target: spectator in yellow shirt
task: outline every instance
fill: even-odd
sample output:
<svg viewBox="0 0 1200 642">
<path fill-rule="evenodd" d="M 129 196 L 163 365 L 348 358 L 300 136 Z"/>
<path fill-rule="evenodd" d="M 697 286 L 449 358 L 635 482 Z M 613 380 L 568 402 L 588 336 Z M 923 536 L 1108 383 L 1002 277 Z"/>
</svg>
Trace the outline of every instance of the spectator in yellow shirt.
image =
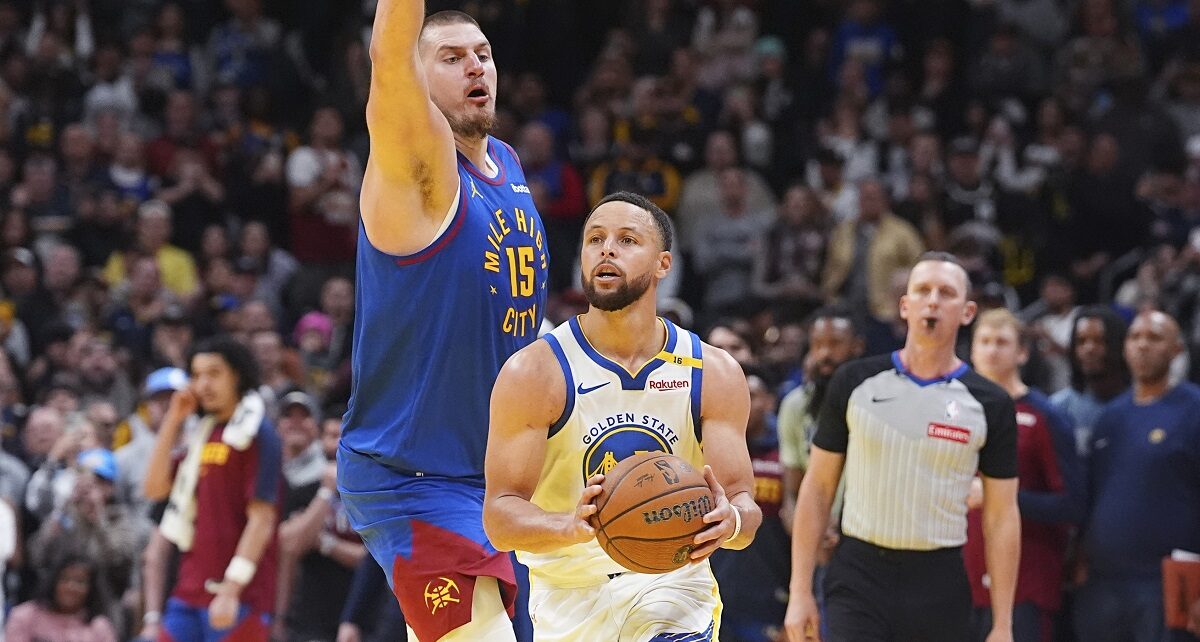
<svg viewBox="0 0 1200 642">
<path fill-rule="evenodd" d="M 133 253 L 154 256 L 158 264 L 163 285 L 174 294 L 184 300 L 190 299 L 198 290 L 197 269 L 193 258 L 189 253 L 169 243 L 172 231 L 170 206 L 159 200 L 149 200 L 138 208 L 134 246 L 130 250 L 114 252 L 110 255 L 102 273 L 110 286 L 116 286 L 127 279 L 127 255 Z"/>
</svg>

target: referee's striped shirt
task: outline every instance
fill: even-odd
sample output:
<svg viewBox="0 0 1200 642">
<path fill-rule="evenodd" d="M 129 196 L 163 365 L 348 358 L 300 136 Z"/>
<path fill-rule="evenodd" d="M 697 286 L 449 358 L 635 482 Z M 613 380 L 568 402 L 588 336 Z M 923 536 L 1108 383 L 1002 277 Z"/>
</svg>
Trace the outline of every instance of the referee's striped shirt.
<svg viewBox="0 0 1200 642">
<path fill-rule="evenodd" d="M 992 478 L 1017 477 L 1017 432 L 1014 403 L 1004 390 L 964 365 L 942 378 L 924 381 L 907 371 L 896 353 L 847 362 L 834 374 L 820 414 L 814 446 L 846 455 L 844 474 L 846 486 L 841 528 L 844 534 L 888 549 L 925 550 L 962 546 L 966 539 L 966 500 L 975 471 Z"/>
</svg>

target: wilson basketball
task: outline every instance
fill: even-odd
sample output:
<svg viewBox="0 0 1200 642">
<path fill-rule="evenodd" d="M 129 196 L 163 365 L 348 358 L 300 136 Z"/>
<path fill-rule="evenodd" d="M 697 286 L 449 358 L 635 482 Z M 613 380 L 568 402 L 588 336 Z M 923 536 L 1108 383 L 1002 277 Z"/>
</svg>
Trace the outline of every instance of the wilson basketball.
<svg viewBox="0 0 1200 642">
<path fill-rule="evenodd" d="M 631 571 L 652 574 L 669 572 L 689 563 L 695 535 L 708 527 L 701 518 L 716 507 L 701 470 L 696 469 L 679 457 L 658 452 L 629 456 L 606 474 L 601 493 L 594 502 L 599 509 L 594 517 L 598 543 L 612 559 Z"/>
</svg>

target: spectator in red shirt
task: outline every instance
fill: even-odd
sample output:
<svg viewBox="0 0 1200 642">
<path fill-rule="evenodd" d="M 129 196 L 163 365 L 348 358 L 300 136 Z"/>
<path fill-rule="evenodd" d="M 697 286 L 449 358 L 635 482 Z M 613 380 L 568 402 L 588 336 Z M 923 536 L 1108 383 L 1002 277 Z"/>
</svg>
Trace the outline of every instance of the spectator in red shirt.
<svg viewBox="0 0 1200 642">
<path fill-rule="evenodd" d="M 265 418 L 265 406 L 257 391 L 257 370 L 249 350 L 229 337 L 218 336 L 199 344 L 190 356 L 191 382 L 189 388 L 175 393 L 158 436 L 144 483 L 145 496 L 152 500 L 171 499 L 159 530 L 183 552 L 176 583 L 161 620 L 160 642 L 267 641 L 276 592 L 278 508 L 282 488 L 281 443 L 273 425 Z M 200 409 L 203 418 L 188 439 L 187 453 L 171 482 L 172 450 L 185 419 Z"/>
<path fill-rule="evenodd" d="M 1044 394 L 1023 384 L 1019 370 L 1028 358 L 1028 336 L 1022 323 L 1006 309 L 997 309 L 983 313 L 975 324 L 971 358 L 977 372 L 1004 388 L 1013 397 L 1016 407 L 1019 492 L 1017 501 L 1022 515 L 1020 559 L 1013 618 L 1013 642 L 1048 642 L 1053 639 L 1053 614 L 1060 608 L 1065 556 L 1070 525 L 1081 520 L 1084 508 L 1082 465 L 1076 455 L 1073 428 L 1068 418 L 1053 407 Z M 977 479 L 968 498 L 968 539 L 964 549 L 964 560 L 971 585 L 976 639 L 982 642 L 992 628 L 981 511 L 983 486 Z"/>
<path fill-rule="evenodd" d="M 175 162 L 175 155 L 182 150 L 190 150 L 199 154 L 209 172 L 217 171 L 219 149 L 216 143 L 197 126 L 197 113 L 194 96 L 190 91 L 178 90 L 168 95 L 164 115 L 165 130 L 162 135 L 149 143 L 146 149 L 147 168 L 153 174 L 161 178 L 167 177 Z"/>
<path fill-rule="evenodd" d="M 297 259 L 305 263 L 334 264 L 351 262 L 354 258 L 358 227 L 358 191 L 363 179 L 363 170 L 357 157 L 342 146 L 343 124 L 340 114 L 333 108 L 322 108 L 314 114 L 310 127 L 310 144 L 294 151 L 287 161 L 286 170 L 291 216 L 291 249 Z"/>
</svg>

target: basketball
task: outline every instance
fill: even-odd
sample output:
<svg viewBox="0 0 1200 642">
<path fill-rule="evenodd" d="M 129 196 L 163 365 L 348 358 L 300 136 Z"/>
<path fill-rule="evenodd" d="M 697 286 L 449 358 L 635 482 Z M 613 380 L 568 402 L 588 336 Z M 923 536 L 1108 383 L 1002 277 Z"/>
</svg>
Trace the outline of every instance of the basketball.
<svg viewBox="0 0 1200 642">
<path fill-rule="evenodd" d="M 631 571 L 649 574 L 661 574 L 680 568 L 688 563 L 694 546 L 692 538 L 708 526 L 701 518 L 717 506 L 702 473 L 679 457 L 659 452 L 651 452 L 627 457 L 606 474 L 601 493 L 594 502 L 598 510 L 594 517 L 598 541 L 603 550 L 615 561 Z"/>
</svg>

